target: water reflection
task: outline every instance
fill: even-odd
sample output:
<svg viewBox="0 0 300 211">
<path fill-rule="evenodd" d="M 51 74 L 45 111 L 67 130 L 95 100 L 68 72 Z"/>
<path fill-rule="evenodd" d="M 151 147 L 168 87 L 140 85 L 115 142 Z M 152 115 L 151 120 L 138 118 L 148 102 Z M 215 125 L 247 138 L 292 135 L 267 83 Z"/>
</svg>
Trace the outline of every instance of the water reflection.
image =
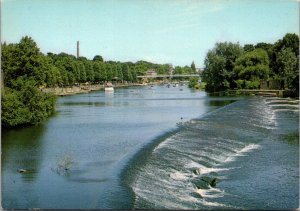
<svg viewBox="0 0 300 211">
<path fill-rule="evenodd" d="M 217 107 L 221 106 L 224 106 L 231 103 L 235 102 L 237 100 L 222 100 L 218 99 L 220 100 L 213 100 L 207 101 L 208 105 L 211 106 L 219 106 Z"/>
<path fill-rule="evenodd" d="M 90 102 L 63 102 L 62 101 L 61 106 L 86 106 L 101 107 L 106 105 L 106 103 L 104 102 L 94 102 L 88 101 Z"/>
<path fill-rule="evenodd" d="M 2 192 L 2 206 L 8 208 L 8 207 L 22 209 L 33 207 L 38 205 L 40 192 L 34 191 L 36 182 L 39 179 L 44 157 L 43 154 L 43 135 L 45 132 L 45 127 L 43 125 L 39 126 L 7 131 L 2 131 L 2 163 L 1 167 L 2 173 L 2 182 L 1 186 Z M 24 168 L 25 172 L 21 173 L 17 170 Z M 19 197 L 21 193 L 22 197 Z"/>
<path fill-rule="evenodd" d="M 35 180 L 38 176 L 39 171 L 43 156 L 41 144 L 42 144 L 42 138 L 46 128 L 42 125 L 39 126 L 26 128 L 6 131 L 2 131 L 2 172 L 9 170 L 10 173 L 20 174 L 23 180 L 27 182 L 31 182 Z M 18 169 L 24 169 L 27 171 L 23 173 L 18 173 Z"/>
</svg>

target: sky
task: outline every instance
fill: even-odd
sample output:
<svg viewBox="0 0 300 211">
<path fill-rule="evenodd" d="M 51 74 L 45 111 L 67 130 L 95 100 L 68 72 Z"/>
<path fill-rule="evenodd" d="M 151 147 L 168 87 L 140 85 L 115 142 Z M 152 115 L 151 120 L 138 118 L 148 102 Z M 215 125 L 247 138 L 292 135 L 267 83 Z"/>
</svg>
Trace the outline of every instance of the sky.
<svg viewBox="0 0 300 211">
<path fill-rule="evenodd" d="M 51 52 L 56 53 L 64 52 L 70 54 L 76 55 L 76 42 L 80 40 L 80 55 L 91 59 L 96 55 L 101 55 L 105 60 L 137 62 L 139 59 L 162 64 L 169 63 L 182 66 L 189 65 L 194 61 L 197 67 L 203 67 L 205 57 L 208 51 L 213 48 L 216 42 L 238 42 L 242 45 L 263 42 L 273 43 L 288 33 L 294 33 L 299 34 L 299 2 L 295 0 L 1 0 L 1 42 L 16 43 L 24 36 L 30 36 L 35 40 L 43 53 Z"/>
</svg>

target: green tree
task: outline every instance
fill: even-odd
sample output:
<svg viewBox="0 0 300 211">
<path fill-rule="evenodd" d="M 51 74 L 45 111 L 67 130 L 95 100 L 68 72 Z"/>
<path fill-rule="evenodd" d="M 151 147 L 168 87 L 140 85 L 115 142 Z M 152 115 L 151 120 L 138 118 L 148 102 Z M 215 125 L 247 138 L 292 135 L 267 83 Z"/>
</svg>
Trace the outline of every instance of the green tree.
<svg viewBox="0 0 300 211">
<path fill-rule="evenodd" d="M 97 61 L 102 62 L 104 61 L 102 57 L 103 56 L 97 55 L 95 57 L 94 55 L 93 61 Z"/>
<path fill-rule="evenodd" d="M 245 52 L 249 52 L 254 50 L 255 48 L 253 44 L 245 44 L 243 48 Z"/>
<path fill-rule="evenodd" d="M 195 65 L 194 60 L 191 65 L 191 68 L 195 73 L 196 69 Z"/>
<path fill-rule="evenodd" d="M 283 48 L 277 55 L 277 61 L 276 61 L 278 68 L 278 74 L 283 83 L 281 88 L 287 88 L 291 89 L 298 90 L 298 83 L 295 83 L 299 77 L 298 60 L 295 54 L 291 48 Z"/>
<path fill-rule="evenodd" d="M 122 71 L 124 80 L 128 82 L 132 81 L 132 75 L 128 65 L 126 64 L 125 63 L 122 67 Z"/>
<path fill-rule="evenodd" d="M 237 86 L 241 86 L 241 82 L 240 80 L 244 80 L 242 87 L 238 87 L 241 88 L 259 88 L 260 82 L 261 78 L 262 79 L 266 80 L 268 78 L 270 70 L 269 67 L 269 59 L 268 55 L 266 51 L 258 48 L 250 52 L 245 53 L 236 60 L 234 70 L 238 76 L 239 81 L 238 79 L 236 82 L 240 85 Z"/>
<path fill-rule="evenodd" d="M 183 71 L 181 67 L 179 66 L 175 66 L 173 74 L 183 74 Z"/>
<path fill-rule="evenodd" d="M 85 67 L 83 62 L 78 62 L 78 67 L 80 74 L 80 82 L 83 83 L 87 81 L 87 79 Z"/>
<path fill-rule="evenodd" d="M 236 76 L 233 70 L 236 59 L 243 53 L 243 50 L 238 43 L 236 44 L 228 42 L 224 43 L 216 43 L 215 47 L 207 53 L 205 60 L 205 68 L 203 74 L 203 79 L 206 83 L 206 90 L 215 92 L 216 91 L 223 91 L 237 87 L 235 82 Z"/>
<path fill-rule="evenodd" d="M 94 76 L 94 80 L 95 82 L 99 82 L 101 79 L 100 66 L 98 62 L 94 62 L 93 64 Z"/>
<path fill-rule="evenodd" d="M 55 101 L 55 97 L 49 94 L 43 93 L 36 87 L 36 83 L 33 79 L 29 80 L 25 77 L 20 77 L 12 83 L 12 88 L 6 88 L 5 93 L 2 97 L 2 114 L 1 112 L 2 121 L 1 122 L 3 127 L 13 127 L 23 125 L 33 125 L 38 124 L 44 120 L 54 112 Z"/>
<path fill-rule="evenodd" d="M 198 83 L 198 79 L 195 77 L 193 77 L 189 79 L 189 82 L 188 87 L 191 88 L 196 88 L 196 89 L 200 88 L 199 84 Z"/>
<path fill-rule="evenodd" d="M 270 56 L 270 61 L 271 59 L 270 65 L 272 69 L 272 72 L 276 75 L 280 75 L 279 71 L 283 68 L 279 66 L 281 65 L 281 63 L 277 63 L 280 61 L 277 59 L 279 52 L 280 52 L 284 49 L 290 48 L 291 50 L 299 60 L 299 36 L 295 34 L 287 33 L 283 38 L 278 40 L 273 46 L 272 50 L 272 54 Z"/>
<path fill-rule="evenodd" d="M 2 45 L 3 48 L 1 60 L 4 78 L 5 85 L 9 86 L 11 82 L 21 76 L 31 77 L 35 79 L 38 85 L 43 84 L 45 79 L 46 75 L 42 68 L 43 62 L 43 55 L 41 54 L 37 45 L 32 38 L 26 36 L 21 39 L 19 43 L 17 44 Z"/>
<path fill-rule="evenodd" d="M 86 63 L 85 61 L 86 78 L 86 80 L 90 82 L 94 82 L 95 78 L 95 75 L 92 62 L 91 61 L 87 61 Z"/>
</svg>

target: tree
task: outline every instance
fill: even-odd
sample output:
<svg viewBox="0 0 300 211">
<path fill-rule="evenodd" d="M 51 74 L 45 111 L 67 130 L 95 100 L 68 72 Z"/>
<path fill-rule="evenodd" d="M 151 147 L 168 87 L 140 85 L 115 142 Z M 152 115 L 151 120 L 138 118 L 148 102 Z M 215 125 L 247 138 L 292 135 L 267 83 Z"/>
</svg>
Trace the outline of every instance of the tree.
<svg viewBox="0 0 300 211">
<path fill-rule="evenodd" d="M 189 79 L 189 82 L 188 87 L 190 88 L 194 88 L 199 89 L 200 87 L 198 83 L 198 79 L 195 77 L 193 77 Z"/>
<path fill-rule="evenodd" d="M 38 85 L 41 85 L 44 81 L 46 76 L 44 71 L 42 67 L 43 63 L 43 55 L 41 54 L 37 45 L 31 37 L 25 36 L 20 41 L 18 44 L 3 45 L 2 58 L 1 60 L 4 77 L 5 84 L 9 86 L 12 81 L 17 79 L 18 77 L 23 76 L 31 77 L 35 79 Z"/>
<path fill-rule="evenodd" d="M 98 62 L 94 62 L 93 64 L 94 76 L 94 80 L 95 82 L 99 82 L 101 79 L 100 66 Z"/>
<path fill-rule="evenodd" d="M 179 66 L 175 66 L 175 68 L 173 74 L 182 74 L 183 72 L 181 67 Z"/>
<path fill-rule="evenodd" d="M 239 80 L 235 81 L 240 85 L 237 85 L 242 87 L 238 88 L 259 88 L 260 82 L 261 78 L 262 79 L 266 80 L 268 78 L 270 70 L 269 67 L 269 59 L 268 55 L 266 51 L 262 49 L 256 49 L 254 50 L 246 53 L 241 56 L 236 60 L 234 70 L 238 76 Z M 244 80 L 242 85 L 241 84 L 241 80 Z"/>
<path fill-rule="evenodd" d="M 243 48 L 245 52 L 249 52 L 254 50 L 255 48 L 253 44 L 245 44 Z"/>
<path fill-rule="evenodd" d="M 295 90 L 298 90 L 298 83 L 295 83 L 299 77 L 298 60 L 295 54 L 291 48 L 283 48 L 279 53 L 278 51 L 277 57 L 276 64 L 277 62 L 278 72 L 279 78 L 282 80 L 283 84 L 282 83 L 282 88 L 287 88 Z"/>
<path fill-rule="evenodd" d="M 193 61 L 191 65 L 191 69 L 194 71 L 196 71 L 196 69 L 194 61 Z"/>
<path fill-rule="evenodd" d="M 90 82 L 94 82 L 95 78 L 95 75 L 92 63 L 91 61 L 87 61 L 83 64 L 85 65 L 86 75 L 86 80 Z"/>
<path fill-rule="evenodd" d="M 53 95 L 42 93 L 36 86 L 36 82 L 32 79 L 29 80 L 25 77 L 20 77 L 12 83 L 13 88 L 6 87 L 5 94 L 2 94 L 2 113 L 1 115 L 2 119 L 1 123 L 3 127 L 9 128 L 10 127 L 14 127 L 22 125 L 33 125 L 38 124 L 44 120 L 54 112 L 55 101 L 55 97 Z"/>
<path fill-rule="evenodd" d="M 125 63 L 122 67 L 122 71 L 124 80 L 130 82 L 128 81 L 132 81 L 132 75 L 128 65 L 126 64 Z"/>
<path fill-rule="evenodd" d="M 210 50 L 207 54 L 205 61 L 205 68 L 202 74 L 202 79 L 207 83 L 206 87 L 206 91 L 213 92 L 226 90 L 230 88 L 229 83 L 225 78 L 225 74 L 223 73 L 227 70 L 225 70 L 226 59 L 224 57 L 217 55 L 214 51 Z"/>
<path fill-rule="evenodd" d="M 97 55 L 95 57 L 94 55 L 93 61 L 98 61 L 103 62 L 104 61 L 102 57 L 103 56 Z"/>
<path fill-rule="evenodd" d="M 236 77 L 233 70 L 236 59 L 242 54 L 243 50 L 239 44 L 230 43 L 229 41 L 224 43 L 216 43 L 215 47 L 207 53 L 205 60 L 205 68 L 203 74 L 203 81 L 207 82 L 206 89 L 208 91 L 223 91 L 237 87 L 234 81 Z"/>
<path fill-rule="evenodd" d="M 284 39 L 279 39 L 273 46 L 272 53 L 270 57 L 271 62 L 270 66 L 271 65 L 272 70 L 275 75 L 280 74 L 279 72 L 281 68 L 280 67 L 281 64 L 277 62 L 280 61 L 277 59 L 279 52 L 284 49 L 290 48 L 291 50 L 298 59 L 299 61 L 299 39 L 298 35 L 289 33 L 282 38 Z"/>
</svg>

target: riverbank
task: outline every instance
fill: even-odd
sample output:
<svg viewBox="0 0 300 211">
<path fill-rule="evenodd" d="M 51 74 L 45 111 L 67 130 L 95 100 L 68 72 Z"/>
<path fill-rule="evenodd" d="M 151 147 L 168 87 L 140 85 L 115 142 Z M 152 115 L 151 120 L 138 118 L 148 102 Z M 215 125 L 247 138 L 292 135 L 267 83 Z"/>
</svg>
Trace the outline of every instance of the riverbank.
<svg viewBox="0 0 300 211">
<path fill-rule="evenodd" d="M 105 86 L 104 84 L 79 84 L 81 85 L 77 85 L 65 87 L 59 87 L 41 88 L 40 90 L 45 93 L 51 93 L 57 96 L 65 96 L 83 93 L 87 93 L 92 91 L 103 90 L 104 90 Z M 115 88 L 125 87 L 134 86 L 143 86 L 143 84 L 135 83 L 129 83 L 127 84 L 116 84 L 112 86 Z"/>
</svg>

